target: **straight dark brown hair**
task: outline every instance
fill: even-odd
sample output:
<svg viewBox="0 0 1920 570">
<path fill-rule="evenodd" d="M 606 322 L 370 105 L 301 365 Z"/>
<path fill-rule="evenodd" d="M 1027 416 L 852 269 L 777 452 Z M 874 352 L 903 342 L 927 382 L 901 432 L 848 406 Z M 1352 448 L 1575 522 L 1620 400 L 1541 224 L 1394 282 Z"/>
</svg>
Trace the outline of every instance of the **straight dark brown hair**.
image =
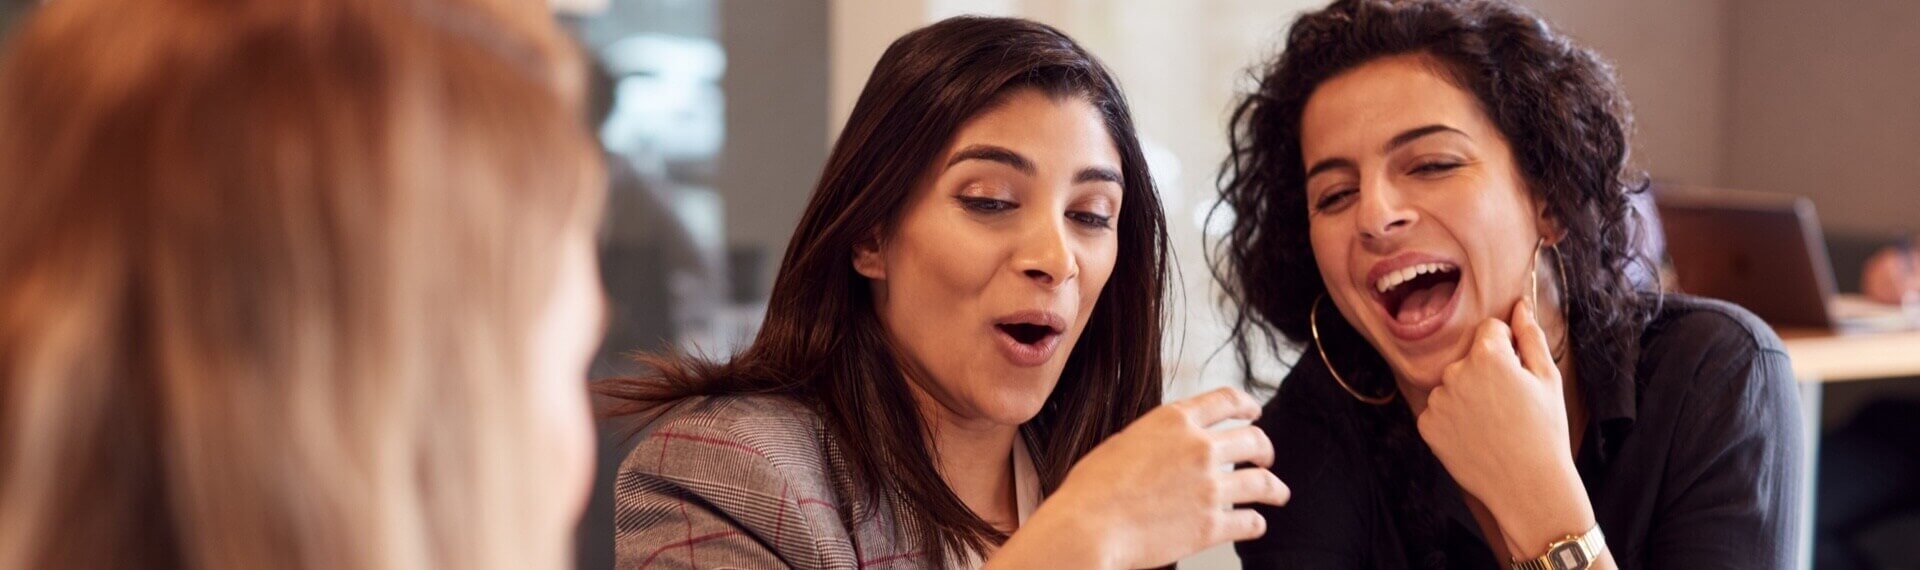
<svg viewBox="0 0 1920 570">
<path fill-rule="evenodd" d="M 897 39 L 881 57 L 837 142 L 787 250 L 775 283 L 763 326 L 752 345 L 724 364 L 676 355 L 642 356 L 652 375 L 602 381 L 595 390 L 617 402 L 602 411 L 607 416 L 649 415 L 684 397 L 771 393 L 791 397 L 817 410 L 871 494 L 897 497 L 928 532 L 925 560 L 946 560 L 948 554 L 1000 543 L 1007 537 L 969 510 L 945 484 L 927 443 L 923 414 L 917 410 L 895 348 L 878 319 L 869 282 L 852 269 L 855 245 L 892 229 L 914 189 L 963 123 L 1000 103 L 1012 91 L 1036 88 L 1055 98 L 1082 97 L 1100 112 L 1121 160 L 1125 209 L 1117 221 L 1119 252 L 1114 271 L 1042 412 L 1022 427 L 1045 491 L 1056 489 L 1073 463 L 1095 446 L 1161 402 L 1162 301 L 1168 274 L 1162 209 L 1120 88 L 1104 66 L 1057 29 L 1020 19 L 959 17 L 933 24 Z"/>
</svg>

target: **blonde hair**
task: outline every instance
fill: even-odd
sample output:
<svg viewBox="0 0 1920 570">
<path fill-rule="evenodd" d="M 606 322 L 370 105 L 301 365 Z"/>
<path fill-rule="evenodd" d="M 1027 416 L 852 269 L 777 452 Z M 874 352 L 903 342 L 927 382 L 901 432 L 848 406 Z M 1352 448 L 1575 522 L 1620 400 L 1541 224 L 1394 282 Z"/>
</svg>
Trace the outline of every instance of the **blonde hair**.
<svg viewBox="0 0 1920 570">
<path fill-rule="evenodd" d="M 62 0 L 45 5 L 14 34 L 0 67 L 0 530 L 0 568 L 518 568 L 559 566 L 569 562 L 571 529 L 534 528 L 555 498 L 538 494 L 546 467 L 537 463 L 527 363 L 530 331 L 552 290 L 561 243 L 595 219 L 600 184 L 597 151 L 579 112 L 579 60 L 540 2 L 497 0 Z"/>
</svg>

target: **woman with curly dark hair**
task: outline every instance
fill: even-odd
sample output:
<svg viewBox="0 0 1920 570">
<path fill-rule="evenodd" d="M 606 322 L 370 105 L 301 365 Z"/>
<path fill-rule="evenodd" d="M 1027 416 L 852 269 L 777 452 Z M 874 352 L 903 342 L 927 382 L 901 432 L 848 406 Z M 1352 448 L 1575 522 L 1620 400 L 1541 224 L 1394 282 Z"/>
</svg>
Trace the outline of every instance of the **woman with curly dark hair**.
<svg viewBox="0 0 1920 570">
<path fill-rule="evenodd" d="M 1222 192 L 1232 231 L 1213 248 L 1215 271 L 1236 309 L 1233 346 L 1243 365 L 1283 339 L 1305 350 L 1258 421 L 1276 443 L 1275 473 L 1296 491 L 1291 507 L 1261 508 L 1271 532 L 1237 547 L 1247 567 L 1439 568 L 1785 567 L 1794 557 L 1802 475 L 1796 393 L 1779 339 L 1747 312 L 1726 303 L 1636 290 L 1627 279 L 1639 231 L 1627 199 L 1645 187 L 1627 167 L 1630 110 L 1609 66 L 1526 10 L 1498 1 L 1342 0 L 1297 20 L 1281 53 L 1235 110 Z"/>
</svg>

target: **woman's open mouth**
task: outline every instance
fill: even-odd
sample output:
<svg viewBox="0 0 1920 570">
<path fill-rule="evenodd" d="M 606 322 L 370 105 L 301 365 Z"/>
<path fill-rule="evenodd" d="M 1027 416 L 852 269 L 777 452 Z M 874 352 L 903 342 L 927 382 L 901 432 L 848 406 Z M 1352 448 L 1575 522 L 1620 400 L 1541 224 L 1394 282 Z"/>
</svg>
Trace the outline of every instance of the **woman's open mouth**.
<svg viewBox="0 0 1920 570">
<path fill-rule="evenodd" d="M 1019 367 L 1031 367 L 1043 364 L 1050 360 L 1058 346 L 1060 337 L 1064 331 L 1065 321 L 1057 315 L 1036 311 L 1017 314 L 997 320 L 994 324 L 997 340 L 1003 354 L 1010 362 Z"/>
<path fill-rule="evenodd" d="M 1460 267 L 1448 262 L 1426 262 L 1406 266 L 1387 272 L 1373 280 L 1374 296 L 1387 317 L 1389 327 L 1395 336 L 1409 341 L 1422 339 L 1438 331 L 1452 313 L 1461 276 Z"/>
</svg>

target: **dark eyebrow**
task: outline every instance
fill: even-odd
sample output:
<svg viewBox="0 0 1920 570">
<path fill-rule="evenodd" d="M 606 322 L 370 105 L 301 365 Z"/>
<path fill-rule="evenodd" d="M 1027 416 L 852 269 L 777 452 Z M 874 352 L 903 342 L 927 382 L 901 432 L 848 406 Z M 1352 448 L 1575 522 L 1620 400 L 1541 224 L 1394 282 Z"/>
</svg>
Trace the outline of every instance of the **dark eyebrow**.
<svg viewBox="0 0 1920 570">
<path fill-rule="evenodd" d="M 1434 134 L 1446 132 L 1458 134 L 1471 140 L 1471 137 L 1462 131 L 1442 124 L 1433 124 L 1407 130 L 1393 137 L 1383 147 L 1382 153 L 1388 153 L 1417 139 Z M 1357 167 L 1353 161 L 1343 158 L 1331 158 L 1319 161 L 1307 170 L 1304 179 L 1310 179 L 1320 173 L 1330 170 L 1345 168 L 1353 169 Z"/>
<path fill-rule="evenodd" d="M 1353 169 L 1358 169 L 1353 161 L 1343 158 L 1331 158 L 1321 160 L 1308 169 L 1304 179 L 1309 180 L 1318 174 L 1323 172 L 1342 168 Z"/>
<path fill-rule="evenodd" d="M 1035 174 L 1036 170 L 1032 162 L 1022 155 L 1007 148 L 990 145 L 971 145 L 954 153 L 945 167 L 950 168 L 958 163 L 969 160 L 981 160 L 1002 163 L 1030 176 Z"/>
<path fill-rule="evenodd" d="M 1089 182 L 1108 182 L 1124 185 L 1121 174 L 1113 168 L 1103 167 L 1090 167 L 1083 169 L 1076 174 L 1073 180 L 1074 185 Z"/>
<path fill-rule="evenodd" d="M 1399 147 L 1426 136 L 1438 133 L 1448 132 L 1458 134 L 1471 140 L 1470 136 L 1460 130 L 1441 124 L 1433 124 L 1404 131 L 1391 139 L 1383 146 L 1383 154 L 1388 153 Z"/>
</svg>

